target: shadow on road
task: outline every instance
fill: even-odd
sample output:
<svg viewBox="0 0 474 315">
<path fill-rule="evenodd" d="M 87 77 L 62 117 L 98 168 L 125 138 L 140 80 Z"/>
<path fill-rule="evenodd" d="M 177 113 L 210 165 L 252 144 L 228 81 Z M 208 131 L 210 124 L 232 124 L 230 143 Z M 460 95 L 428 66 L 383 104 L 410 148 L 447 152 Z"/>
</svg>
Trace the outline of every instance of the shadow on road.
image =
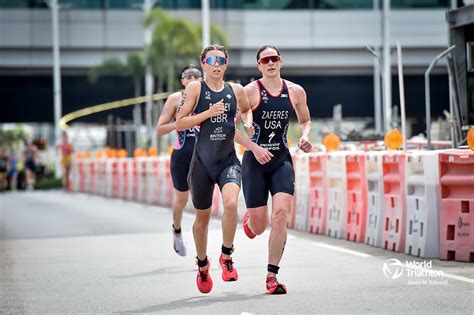
<svg viewBox="0 0 474 315">
<path fill-rule="evenodd" d="M 188 272 L 196 272 L 196 268 L 184 270 L 182 269 L 171 267 L 165 267 L 157 269 L 146 272 L 137 273 L 128 275 L 115 276 L 111 276 L 111 278 L 118 279 L 136 278 L 140 277 L 153 276 L 165 273 L 166 274 L 178 274 L 176 273 L 182 274 Z"/>
<path fill-rule="evenodd" d="M 167 303 L 155 305 L 136 310 L 130 310 L 113 312 L 116 314 L 141 313 L 149 313 L 167 311 L 176 310 L 184 308 L 195 308 L 204 306 L 207 307 L 214 303 L 224 302 L 228 302 L 230 301 L 235 302 L 253 300 L 259 300 L 267 296 L 264 293 L 256 295 L 246 295 L 233 292 L 224 292 L 224 296 L 220 297 L 216 297 L 200 296 L 187 298 L 169 302 Z"/>
</svg>

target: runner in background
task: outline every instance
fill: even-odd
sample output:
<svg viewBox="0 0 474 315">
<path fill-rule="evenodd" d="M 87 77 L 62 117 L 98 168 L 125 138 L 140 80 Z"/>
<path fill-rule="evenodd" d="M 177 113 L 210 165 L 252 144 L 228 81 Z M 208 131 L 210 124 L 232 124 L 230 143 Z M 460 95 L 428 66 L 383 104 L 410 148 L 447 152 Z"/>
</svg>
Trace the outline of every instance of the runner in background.
<svg viewBox="0 0 474 315">
<path fill-rule="evenodd" d="M 173 249 L 181 256 L 186 256 L 186 248 L 182 236 L 182 230 L 181 225 L 184 207 L 186 206 L 189 194 L 189 188 L 187 180 L 188 173 L 194 147 L 195 139 L 194 133 L 192 129 L 187 129 L 183 131 L 177 131 L 177 136 L 171 157 L 170 169 L 175 193 L 172 207 L 173 213 L 173 222 L 172 226 L 173 232 Z M 176 131 L 175 120 L 178 109 L 184 102 L 184 91 L 176 92 L 170 95 L 165 103 L 156 128 L 157 135 L 160 137 L 173 131 Z M 201 80 L 202 75 L 199 69 L 193 65 L 189 65 L 180 71 L 180 76 L 181 84 L 185 87 L 191 82 Z"/>
</svg>

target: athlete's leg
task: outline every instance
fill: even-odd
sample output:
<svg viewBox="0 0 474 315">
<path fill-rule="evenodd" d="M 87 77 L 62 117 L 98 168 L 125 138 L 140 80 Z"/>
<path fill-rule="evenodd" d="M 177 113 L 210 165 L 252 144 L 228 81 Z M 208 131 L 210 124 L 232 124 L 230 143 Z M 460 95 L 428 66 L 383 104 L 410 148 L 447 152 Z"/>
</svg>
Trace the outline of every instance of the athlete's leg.
<svg viewBox="0 0 474 315">
<path fill-rule="evenodd" d="M 223 201 L 224 211 L 222 219 L 223 245 L 224 247 L 232 249 L 237 225 L 237 220 L 238 216 L 237 214 L 238 196 L 240 191 L 241 181 L 241 164 L 235 164 L 227 167 L 219 174 L 217 181 L 221 191 Z M 230 253 L 223 252 L 224 258 L 230 258 Z"/>
<path fill-rule="evenodd" d="M 180 191 L 175 188 L 175 198 L 173 202 L 172 208 L 173 212 L 173 247 L 176 252 L 181 256 L 186 256 L 187 251 L 182 237 L 181 228 L 181 224 L 183 213 L 184 208 L 187 202 L 189 194 L 189 191 Z"/>
<path fill-rule="evenodd" d="M 254 208 L 248 208 L 248 214 L 247 225 L 254 234 L 259 235 L 263 233 L 266 229 L 269 223 L 268 212 L 268 206 L 267 205 L 263 206 Z"/>
<path fill-rule="evenodd" d="M 192 200 L 195 210 L 195 221 L 193 225 L 193 232 L 198 261 L 199 260 L 203 261 L 207 260 L 207 245 L 208 227 L 211 215 L 212 197 L 214 184 L 208 175 L 201 161 L 197 157 L 192 159 L 190 166 L 189 177 L 189 186 L 191 190 Z M 207 264 L 199 267 L 203 271 L 207 269 Z"/>
<path fill-rule="evenodd" d="M 274 171 L 271 177 L 270 190 L 272 197 L 272 211 L 271 222 L 272 226 L 269 241 L 269 249 L 266 286 L 267 293 L 272 294 L 286 294 L 287 290 L 285 285 L 278 282 L 276 276 L 279 270 L 279 265 L 285 248 L 287 237 L 287 223 L 293 197 L 295 177 L 290 154 L 288 158 Z"/>
<path fill-rule="evenodd" d="M 70 181 L 71 167 L 70 163 L 66 168 L 66 187 L 68 191 L 71 188 L 70 183 L 71 185 Z"/>
<path fill-rule="evenodd" d="M 243 191 L 247 209 L 242 222 L 245 234 L 250 238 L 252 238 L 263 233 L 268 225 L 269 224 L 267 203 L 269 187 L 263 168 L 256 160 L 252 153 L 248 152 L 244 153 L 242 164 L 242 179 Z"/>
<path fill-rule="evenodd" d="M 62 183 L 63 189 L 67 189 L 68 185 L 67 187 L 67 176 L 68 176 L 67 172 L 67 168 L 63 163 L 62 166 Z"/>
<path fill-rule="evenodd" d="M 239 163 L 226 168 L 218 177 L 218 182 L 222 195 L 224 210 L 222 221 L 222 229 L 223 237 L 222 252 L 219 261 L 222 271 L 222 279 L 225 281 L 238 281 L 238 275 L 237 271 L 233 266 L 233 261 L 231 256 L 233 251 L 233 245 L 237 224 L 237 218 L 238 196 L 240 191 L 241 179 L 241 167 Z"/>
<path fill-rule="evenodd" d="M 236 230 L 238 217 L 237 213 L 238 197 L 240 191 L 240 187 L 236 184 L 231 182 L 224 185 L 222 191 L 222 195 L 224 210 L 222 218 L 223 245 L 228 248 L 232 248 Z M 226 258 L 230 258 L 230 255 L 222 254 Z"/>
<path fill-rule="evenodd" d="M 269 240 L 269 250 L 268 263 L 271 265 L 278 266 L 282 257 L 287 238 L 287 222 L 293 196 L 286 193 L 276 193 L 272 198 L 272 214 L 271 223 L 272 225 Z M 268 272 L 267 277 L 273 277 L 277 274 L 273 272 Z"/>
<path fill-rule="evenodd" d="M 201 293 L 208 293 L 212 290 L 213 282 L 209 272 L 210 267 L 210 263 L 207 257 L 207 249 L 208 227 L 210 219 L 211 213 L 211 208 L 203 210 L 197 209 L 195 210 L 196 214 L 195 221 L 193 227 L 193 232 L 197 255 L 198 272 L 196 278 L 196 282 L 198 289 Z"/>
<path fill-rule="evenodd" d="M 173 212 L 173 225 L 176 230 L 180 230 L 181 226 L 182 219 L 184 207 L 186 206 L 188 200 L 189 192 L 190 191 L 180 191 L 176 189 L 175 190 L 175 199 L 173 202 L 172 208 Z"/>
<path fill-rule="evenodd" d="M 27 168 L 26 171 L 26 179 L 27 189 L 33 189 L 35 180 L 34 179 L 34 172 L 30 169 Z"/>
<path fill-rule="evenodd" d="M 198 259 L 201 260 L 205 260 L 207 256 L 207 248 L 208 228 L 211 216 L 211 208 L 206 209 L 195 209 L 195 220 L 193 226 L 193 232 L 195 245 Z M 207 266 L 199 268 L 203 271 L 206 270 Z"/>
</svg>

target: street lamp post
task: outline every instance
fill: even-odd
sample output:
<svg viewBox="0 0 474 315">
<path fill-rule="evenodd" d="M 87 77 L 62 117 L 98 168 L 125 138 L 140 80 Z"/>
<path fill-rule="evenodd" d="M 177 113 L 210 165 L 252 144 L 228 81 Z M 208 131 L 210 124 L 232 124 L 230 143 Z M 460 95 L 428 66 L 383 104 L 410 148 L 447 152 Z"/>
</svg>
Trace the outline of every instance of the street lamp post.
<svg viewBox="0 0 474 315">
<path fill-rule="evenodd" d="M 375 128 L 376 132 L 382 132 L 384 129 L 382 125 L 382 118 L 381 120 L 382 113 L 381 106 L 382 108 L 385 101 L 384 94 L 384 86 L 383 84 L 384 80 L 383 76 L 382 67 L 383 62 L 379 54 L 370 46 L 366 46 L 366 49 L 373 55 L 377 65 L 378 73 L 376 74 L 379 79 L 380 80 L 374 80 L 374 88 L 379 91 L 376 95 L 375 105 L 374 108 Z M 382 91 L 382 102 L 380 101 L 380 86 Z M 378 81 L 378 84 L 375 83 Z"/>
<path fill-rule="evenodd" d="M 152 108 L 153 104 L 152 100 L 153 88 L 154 81 L 151 67 L 148 62 L 149 58 L 150 49 L 152 41 L 152 33 L 151 26 L 147 26 L 149 27 L 145 27 L 145 84 L 146 102 L 145 111 L 146 119 L 147 141 L 151 139 L 151 146 L 157 146 L 157 140 L 152 123 Z M 153 7 L 155 0 L 145 0 L 143 5 L 144 15 L 146 16 Z"/>
<path fill-rule="evenodd" d="M 430 83 L 429 76 L 432 70 L 440 59 L 447 55 L 451 50 L 455 48 L 455 45 L 453 45 L 446 49 L 433 59 L 429 66 L 425 72 L 425 102 L 426 122 L 427 144 L 428 150 L 432 150 L 431 131 L 431 114 L 430 91 Z"/>
<path fill-rule="evenodd" d="M 391 50 L 390 27 L 390 0 L 384 0 L 383 3 L 383 69 L 383 76 L 384 80 L 383 84 L 384 88 L 384 111 L 385 117 L 384 121 L 385 125 L 385 131 L 391 130 L 391 117 L 392 107 L 391 74 Z"/>
<path fill-rule="evenodd" d="M 54 130 L 55 146 L 59 145 L 61 136 L 61 132 L 60 128 L 59 121 L 62 115 L 62 99 L 61 84 L 60 61 L 60 51 L 59 34 L 58 17 L 59 5 L 57 0 L 51 0 L 48 4 L 51 10 L 52 14 L 52 29 L 53 63 L 53 82 L 54 104 Z M 59 156 L 57 156 L 55 160 L 55 175 L 58 179 L 61 175 L 61 172 Z"/>
<path fill-rule="evenodd" d="M 209 0 L 201 0 L 202 20 L 202 48 L 206 47 L 211 44 L 210 43 L 210 21 L 209 10 L 210 12 L 209 4 Z"/>
</svg>

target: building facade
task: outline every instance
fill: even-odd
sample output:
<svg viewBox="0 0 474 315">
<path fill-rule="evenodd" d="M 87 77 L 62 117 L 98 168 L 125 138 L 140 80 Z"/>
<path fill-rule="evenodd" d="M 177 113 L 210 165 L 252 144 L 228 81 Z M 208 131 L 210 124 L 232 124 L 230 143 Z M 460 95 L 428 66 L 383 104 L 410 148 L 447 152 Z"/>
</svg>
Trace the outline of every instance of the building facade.
<svg viewBox="0 0 474 315">
<path fill-rule="evenodd" d="M 225 32 L 229 40 L 230 63 L 228 70 L 228 78 L 246 83 L 259 75 L 255 67 L 255 52 L 261 46 L 269 43 L 280 48 L 284 60 L 283 76 L 300 84 L 307 90 L 311 112 L 314 117 L 331 117 L 333 105 L 342 104 L 344 117 L 372 117 L 374 109 L 374 58 L 366 51 L 366 46 L 382 47 L 382 16 L 378 1 L 315 0 L 307 1 L 285 0 L 215 0 L 211 2 L 211 20 Z M 62 0 L 59 19 L 63 100 L 63 113 L 104 102 L 133 96 L 133 86 L 128 79 L 119 77 L 107 78 L 96 84 L 88 83 L 87 70 L 109 58 L 125 59 L 129 53 L 144 50 L 143 0 Z M 0 0 L 0 97 L 10 109 L 0 118 L 0 122 L 21 121 L 53 121 L 51 13 L 42 1 L 31 1 Z M 403 45 L 407 115 L 419 121 L 419 128 L 415 127 L 414 132 L 422 131 L 424 108 L 424 72 L 433 58 L 448 46 L 448 35 L 445 14 L 451 1 L 445 0 L 392 0 L 390 19 L 391 44 L 394 48 L 397 40 Z M 442 111 L 449 108 L 447 71 L 442 61 L 432 74 L 432 116 L 442 115 Z M 156 2 L 155 6 L 163 7 L 172 17 L 183 17 L 194 23 L 201 22 L 200 1 L 169 0 Z M 396 57 L 393 53 L 392 70 L 393 104 L 398 104 L 398 87 L 396 73 Z M 100 114 L 91 120 L 104 119 Z M 130 115 L 128 110 L 122 110 L 124 116 Z"/>
</svg>

